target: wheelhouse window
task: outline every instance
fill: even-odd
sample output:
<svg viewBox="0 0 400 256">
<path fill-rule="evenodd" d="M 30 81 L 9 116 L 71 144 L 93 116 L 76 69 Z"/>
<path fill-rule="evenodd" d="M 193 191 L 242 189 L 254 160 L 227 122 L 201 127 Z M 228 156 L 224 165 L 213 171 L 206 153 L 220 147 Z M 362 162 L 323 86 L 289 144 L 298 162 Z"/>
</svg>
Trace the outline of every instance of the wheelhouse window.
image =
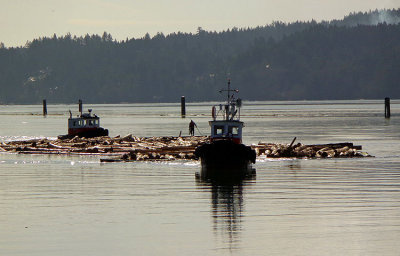
<svg viewBox="0 0 400 256">
<path fill-rule="evenodd" d="M 231 135 L 238 135 L 239 133 L 239 127 L 230 126 L 228 129 L 228 134 Z"/>
<path fill-rule="evenodd" d="M 85 126 L 97 126 L 98 124 L 98 120 L 86 120 L 85 124 L 87 125 Z"/>
<path fill-rule="evenodd" d="M 222 136 L 224 133 L 224 126 L 215 126 L 214 129 L 214 135 L 217 135 Z"/>
</svg>

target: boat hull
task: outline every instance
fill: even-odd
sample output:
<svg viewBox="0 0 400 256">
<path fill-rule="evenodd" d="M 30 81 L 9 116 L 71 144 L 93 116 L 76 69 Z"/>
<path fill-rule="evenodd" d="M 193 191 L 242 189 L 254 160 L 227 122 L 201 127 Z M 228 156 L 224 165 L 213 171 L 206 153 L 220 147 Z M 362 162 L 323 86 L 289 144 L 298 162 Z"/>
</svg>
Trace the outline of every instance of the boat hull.
<svg viewBox="0 0 400 256">
<path fill-rule="evenodd" d="M 76 136 L 80 137 L 91 138 L 103 136 L 108 136 L 109 132 L 108 133 L 108 129 L 100 128 L 90 128 L 88 129 L 82 128 L 78 129 L 76 129 L 74 130 L 70 129 L 68 134 L 66 135 L 61 135 L 57 137 L 60 139 L 68 139 L 73 138 Z"/>
<path fill-rule="evenodd" d="M 195 155 L 201 160 L 202 168 L 202 172 L 206 176 L 227 178 L 231 177 L 238 178 L 253 174 L 254 171 L 250 165 L 256 161 L 256 152 L 251 147 L 228 140 L 221 140 L 219 141 L 215 141 L 211 143 L 199 146 L 195 151 Z"/>
</svg>

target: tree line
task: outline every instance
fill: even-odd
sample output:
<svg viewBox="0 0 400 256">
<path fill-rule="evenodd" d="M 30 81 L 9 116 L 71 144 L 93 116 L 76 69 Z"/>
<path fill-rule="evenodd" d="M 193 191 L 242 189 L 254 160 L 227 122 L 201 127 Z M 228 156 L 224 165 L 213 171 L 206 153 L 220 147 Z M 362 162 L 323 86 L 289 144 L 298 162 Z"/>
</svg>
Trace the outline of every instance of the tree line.
<svg viewBox="0 0 400 256">
<path fill-rule="evenodd" d="M 353 13 L 340 20 L 318 22 L 314 21 L 286 23 L 278 22 L 254 28 L 234 28 L 220 32 L 206 31 L 199 27 L 196 33 L 174 33 L 166 35 L 159 33 L 152 38 L 148 33 L 142 38 L 119 41 L 113 39 L 112 35 L 106 32 L 101 35 L 72 36 L 71 34 L 34 39 L 23 47 L 6 48 L 0 43 L 0 104 L 23 104 L 38 103 L 45 99 L 52 103 L 71 103 L 81 99 L 89 103 L 154 102 L 176 102 L 183 94 L 191 101 L 206 101 L 222 99 L 217 91 L 225 86 L 227 78 L 232 79 L 232 86 L 241 90 L 240 96 L 247 100 L 277 100 L 372 99 L 387 97 L 400 98 L 400 9 L 394 10 L 377 10 L 364 13 Z"/>
</svg>

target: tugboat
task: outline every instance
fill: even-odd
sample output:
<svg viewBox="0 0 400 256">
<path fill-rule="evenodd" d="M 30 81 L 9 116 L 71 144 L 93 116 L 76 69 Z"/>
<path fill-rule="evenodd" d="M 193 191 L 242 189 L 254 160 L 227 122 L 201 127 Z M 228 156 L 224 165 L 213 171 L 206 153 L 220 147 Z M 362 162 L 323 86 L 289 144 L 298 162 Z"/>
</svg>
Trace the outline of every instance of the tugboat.
<svg viewBox="0 0 400 256">
<path fill-rule="evenodd" d="M 208 122 L 211 128 L 210 143 L 204 144 L 196 148 L 195 154 L 201 161 L 203 171 L 207 170 L 208 174 L 222 175 L 225 176 L 238 175 L 247 175 L 250 170 L 251 172 L 251 163 L 255 163 L 256 157 L 256 152 L 250 147 L 242 144 L 242 128 L 244 127 L 244 123 L 240 119 L 240 109 L 242 104 L 241 99 L 235 99 L 234 95 L 239 90 L 230 88 L 230 80 L 228 80 L 228 89 L 220 90 L 220 93 L 227 91 L 227 103 L 212 107 L 212 116 L 213 120 Z M 217 107 L 219 108 L 217 113 Z"/>
<path fill-rule="evenodd" d="M 76 117 L 72 117 L 72 114 L 70 110 L 70 116 L 68 120 L 68 135 L 61 135 L 57 137 L 60 139 L 67 139 L 72 138 L 76 136 L 81 137 L 90 138 L 102 136 L 108 136 L 109 133 L 107 129 L 100 127 L 100 118 L 96 115 L 92 115 L 92 109 L 88 109 L 88 113 L 84 113 L 80 112 L 80 114 Z"/>
</svg>

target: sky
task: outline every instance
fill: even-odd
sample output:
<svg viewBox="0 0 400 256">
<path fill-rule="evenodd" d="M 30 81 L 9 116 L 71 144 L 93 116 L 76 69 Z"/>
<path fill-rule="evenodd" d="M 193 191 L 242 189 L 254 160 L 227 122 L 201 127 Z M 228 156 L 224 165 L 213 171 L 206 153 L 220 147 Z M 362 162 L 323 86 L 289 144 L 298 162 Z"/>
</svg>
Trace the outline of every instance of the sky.
<svg viewBox="0 0 400 256">
<path fill-rule="evenodd" d="M 97 34 L 102 35 L 105 31 L 111 34 L 117 41 L 134 38 L 141 38 L 148 32 L 152 37 L 158 33 L 168 34 L 178 32 L 195 33 L 198 27 L 208 31 L 223 31 L 234 27 L 241 28 L 263 26 L 276 21 L 290 22 L 299 21 L 340 19 L 352 12 L 366 11 L 378 9 L 387 9 L 400 8 L 400 0 L 195 0 L 56 0 L 0 0 L 0 41 L 7 47 L 24 46 L 27 42 L 40 37 L 62 36 L 68 34 L 80 36 L 90 34 Z"/>
</svg>

